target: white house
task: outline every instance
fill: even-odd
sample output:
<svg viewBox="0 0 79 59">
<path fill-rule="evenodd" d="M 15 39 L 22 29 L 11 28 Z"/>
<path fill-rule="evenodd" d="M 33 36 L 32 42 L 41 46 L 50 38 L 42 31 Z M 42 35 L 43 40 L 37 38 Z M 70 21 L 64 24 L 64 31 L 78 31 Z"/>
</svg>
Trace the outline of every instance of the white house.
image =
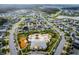
<svg viewBox="0 0 79 59">
<path fill-rule="evenodd" d="M 30 40 L 31 44 L 30 49 L 46 49 L 47 48 L 47 44 L 45 43 L 50 42 L 50 38 L 51 36 L 47 34 L 31 34 L 33 35 L 29 35 L 28 40 L 29 42 Z"/>
</svg>

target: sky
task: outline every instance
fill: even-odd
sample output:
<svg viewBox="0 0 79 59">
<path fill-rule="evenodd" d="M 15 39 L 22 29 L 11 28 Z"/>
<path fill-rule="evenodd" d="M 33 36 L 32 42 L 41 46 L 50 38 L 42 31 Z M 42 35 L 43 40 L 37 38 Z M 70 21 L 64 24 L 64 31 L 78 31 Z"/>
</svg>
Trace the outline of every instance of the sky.
<svg viewBox="0 0 79 59">
<path fill-rule="evenodd" d="M 60 8 L 65 7 L 79 7 L 79 4 L 73 5 L 75 4 L 66 4 L 68 5 L 64 4 L 0 4 L 0 8 L 28 8 L 38 6 L 49 7 L 53 8 L 54 7 Z"/>
</svg>

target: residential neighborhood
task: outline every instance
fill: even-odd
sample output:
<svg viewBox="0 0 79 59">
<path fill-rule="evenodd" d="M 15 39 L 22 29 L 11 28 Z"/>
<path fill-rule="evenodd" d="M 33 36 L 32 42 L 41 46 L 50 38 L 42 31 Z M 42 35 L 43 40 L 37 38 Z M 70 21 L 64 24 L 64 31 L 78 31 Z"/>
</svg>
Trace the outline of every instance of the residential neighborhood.
<svg viewBox="0 0 79 59">
<path fill-rule="evenodd" d="M 51 4 L 51 5 L 9 5 L 9 7 L 0 8 L 0 12 L 1 10 L 0 15 L 0 55 L 79 55 L 79 7 L 77 7 L 73 5 L 73 6 L 72 8 L 70 4 L 68 8 L 68 5 L 61 5 L 61 7 L 56 5 L 56 6 Z M 5 12 L 2 12 L 4 11 L 5 8 Z M 16 8 L 14 7 L 16 6 Z M 5 4 L 4 5 L 5 7 Z"/>
</svg>

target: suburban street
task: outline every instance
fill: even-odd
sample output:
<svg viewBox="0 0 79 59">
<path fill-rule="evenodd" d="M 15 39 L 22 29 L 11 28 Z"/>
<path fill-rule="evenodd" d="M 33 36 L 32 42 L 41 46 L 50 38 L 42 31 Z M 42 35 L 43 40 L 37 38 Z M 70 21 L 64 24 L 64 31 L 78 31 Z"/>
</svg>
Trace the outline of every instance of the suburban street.
<svg viewBox="0 0 79 59">
<path fill-rule="evenodd" d="M 14 8 L 13 5 L 5 5 L 3 6 L 1 7 L 4 7 L 5 6 L 6 8 L 1 8 L 0 17 L 0 54 L 9 55 L 28 55 L 32 54 L 37 55 L 78 55 L 79 53 L 79 8 L 72 5 L 43 5 L 14 5 Z M 12 7 L 7 7 L 7 6 L 11 6 Z M 15 7 L 16 6 L 16 9 Z"/>
<path fill-rule="evenodd" d="M 17 23 L 13 25 L 12 30 L 11 29 L 9 38 L 10 40 L 9 39 L 10 43 L 9 41 L 10 51 L 11 55 L 17 55 L 17 52 L 14 41 L 15 41 L 14 38 L 15 38 L 14 35 L 15 32 L 18 27 L 19 24 L 23 21 L 25 20 L 23 19 L 21 20 Z"/>
<path fill-rule="evenodd" d="M 62 31 L 61 36 L 61 40 L 54 54 L 55 55 L 60 55 L 63 49 L 64 45 L 66 41 L 64 37 L 64 33 Z"/>
</svg>

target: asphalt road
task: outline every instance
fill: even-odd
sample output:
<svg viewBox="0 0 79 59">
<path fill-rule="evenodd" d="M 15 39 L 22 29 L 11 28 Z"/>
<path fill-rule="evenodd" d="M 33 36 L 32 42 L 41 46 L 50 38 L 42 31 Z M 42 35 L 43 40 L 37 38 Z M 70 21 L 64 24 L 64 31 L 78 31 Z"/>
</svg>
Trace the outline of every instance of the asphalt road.
<svg viewBox="0 0 79 59">
<path fill-rule="evenodd" d="M 17 52 L 14 41 L 15 36 L 14 38 L 14 32 L 15 34 L 16 30 L 21 22 L 25 20 L 23 18 L 22 20 L 12 26 L 12 28 L 10 32 L 9 41 L 10 53 L 12 55 L 17 55 Z"/>
<path fill-rule="evenodd" d="M 10 51 L 11 55 L 17 55 L 17 51 L 14 43 L 14 36 L 12 31 L 10 34 L 10 43 L 9 41 Z"/>
<path fill-rule="evenodd" d="M 64 37 L 64 33 L 61 33 L 61 36 L 62 38 L 54 54 L 55 55 L 61 55 L 61 53 L 63 49 L 64 45 L 66 41 Z"/>
</svg>

